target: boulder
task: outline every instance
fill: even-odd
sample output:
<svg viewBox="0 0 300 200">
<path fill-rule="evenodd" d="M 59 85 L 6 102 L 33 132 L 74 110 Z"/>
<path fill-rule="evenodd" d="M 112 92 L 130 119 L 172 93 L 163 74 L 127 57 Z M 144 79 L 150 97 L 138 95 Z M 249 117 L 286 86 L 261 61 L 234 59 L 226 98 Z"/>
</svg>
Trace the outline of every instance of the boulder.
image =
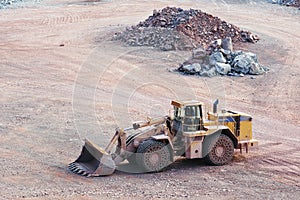
<svg viewBox="0 0 300 200">
<path fill-rule="evenodd" d="M 195 64 L 183 65 L 179 68 L 178 67 L 178 71 L 182 72 L 186 74 L 190 74 L 192 75 L 198 73 L 200 73 L 202 68 L 201 69 L 201 65 L 198 63 L 193 63 Z"/>
<path fill-rule="evenodd" d="M 220 74 L 223 75 L 227 75 L 231 70 L 231 66 L 228 64 L 223 63 L 219 63 L 217 62 L 215 66 L 216 67 L 216 71 Z"/>
<path fill-rule="evenodd" d="M 217 40 L 212 41 L 209 46 L 210 46 L 215 49 L 218 48 L 220 48 L 222 44 L 222 40 L 221 39 L 217 39 Z"/>
<path fill-rule="evenodd" d="M 249 74 L 261 74 L 265 72 L 263 68 L 259 65 L 258 60 L 256 54 L 248 52 L 239 52 L 234 58 L 231 64 L 234 71 L 238 73 Z"/>
<path fill-rule="evenodd" d="M 241 55 L 236 56 L 233 61 L 232 63 L 232 67 L 235 72 L 240 73 L 247 74 L 249 72 L 250 68 L 253 63 L 253 59 L 245 54 L 241 54 Z"/>
<path fill-rule="evenodd" d="M 218 75 L 217 74 L 216 68 L 214 67 L 212 67 L 208 70 L 203 70 L 200 74 L 200 76 L 211 77 Z"/>
<path fill-rule="evenodd" d="M 258 63 L 257 55 L 251 52 L 246 52 L 243 54 L 245 54 L 253 59 L 254 62 Z"/>
<path fill-rule="evenodd" d="M 215 65 L 217 62 L 222 63 L 226 63 L 227 60 L 226 59 L 221 52 L 217 51 L 217 52 L 212 53 L 209 58 L 209 62 L 211 65 Z"/>
<path fill-rule="evenodd" d="M 243 54 L 244 54 L 244 52 L 240 50 L 232 52 L 231 51 L 231 56 L 233 60 L 236 56 Z"/>
<path fill-rule="evenodd" d="M 227 51 L 231 51 L 229 52 L 233 51 L 233 46 L 231 37 L 227 37 L 223 39 L 222 42 L 221 46 L 222 48 L 223 49 Z"/>
</svg>

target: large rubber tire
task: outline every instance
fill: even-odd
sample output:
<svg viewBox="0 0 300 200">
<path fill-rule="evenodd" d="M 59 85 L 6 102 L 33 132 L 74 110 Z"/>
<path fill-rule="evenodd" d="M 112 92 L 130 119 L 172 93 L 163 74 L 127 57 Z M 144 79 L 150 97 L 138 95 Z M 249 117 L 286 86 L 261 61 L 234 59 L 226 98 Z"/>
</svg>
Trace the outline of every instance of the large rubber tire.
<svg viewBox="0 0 300 200">
<path fill-rule="evenodd" d="M 170 152 L 167 146 L 163 143 L 158 141 L 152 140 L 147 140 L 142 143 L 139 146 L 137 150 L 136 159 L 137 164 L 141 166 L 145 172 L 156 172 L 160 171 L 166 167 L 170 164 L 171 156 Z"/>
<path fill-rule="evenodd" d="M 132 155 L 127 158 L 128 162 L 133 165 L 137 164 L 136 157 L 136 153 L 133 153 Z"/>
<path fill-rule="evenodd" d="M 215 139 L 211 139 L 206 141 L 208 143 L 205 145 L 207 149 L 208 147 L 208 153 L 204 158 L 207 163 L 211 165 L 222 165 L 226 164 L 232 160 L 234 153 L 234 146 L 233 142 L 227 135 L 221 134 L 220 136 Z"/>
</svg>

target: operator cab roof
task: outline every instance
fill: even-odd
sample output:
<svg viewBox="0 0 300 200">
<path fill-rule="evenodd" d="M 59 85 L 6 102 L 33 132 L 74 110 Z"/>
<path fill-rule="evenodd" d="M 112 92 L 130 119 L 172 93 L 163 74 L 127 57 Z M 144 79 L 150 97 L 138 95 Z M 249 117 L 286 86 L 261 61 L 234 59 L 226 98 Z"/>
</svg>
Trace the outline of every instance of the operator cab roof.
<svg viewBox="0 0 300 200">
<path fill-rule="evenodd" d="M 194 106 L 203 105 L 203 103 L 199 101 L 195 100 L 182 100 L 184 101 L 180 100 L 174 100 L 171 102 L 171 106 L 172 105 L 176 107 L 180 107 L 179 108 L 187 106 Z"/>
</svg>

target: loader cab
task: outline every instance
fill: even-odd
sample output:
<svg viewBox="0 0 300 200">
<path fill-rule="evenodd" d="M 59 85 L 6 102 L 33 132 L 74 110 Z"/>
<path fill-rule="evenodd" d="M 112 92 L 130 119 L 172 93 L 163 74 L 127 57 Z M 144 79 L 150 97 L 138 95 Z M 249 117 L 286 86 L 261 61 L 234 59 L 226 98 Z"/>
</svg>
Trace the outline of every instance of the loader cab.
<svg viewBox="0 0 300 200">
<path fill-rule="evenodd" d="M 174 120 L 183 132 L 193 132 L 201 130 L 203 130 L 203 124 L 202 103 L 198 101 L 192 100 L 188 101 L 172 101 L 172 105 L 174 106 Z"/>
</svg>

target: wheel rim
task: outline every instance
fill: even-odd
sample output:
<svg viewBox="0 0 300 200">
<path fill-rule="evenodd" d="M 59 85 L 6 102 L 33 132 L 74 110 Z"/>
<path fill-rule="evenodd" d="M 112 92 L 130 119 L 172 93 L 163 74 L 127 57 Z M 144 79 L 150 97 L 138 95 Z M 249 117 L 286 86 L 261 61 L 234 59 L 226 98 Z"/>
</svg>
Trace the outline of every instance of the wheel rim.
<svg viewBox="0 0 300 200">
<path fill-rule="evenodd" d="M 166 151 L 166 147 L 156 146 L 152 146 L 154 147 L 149 148 L 147 152 L 144 155 L 144 162 L 147 169 L 148 167 L 149 171 L 156 171 L 160 170 L 168 165 L 169 157 L 169 153 L 170 152 Z"/>
<path fill-rule="evenodd" d="M 158 154 L 156 153 L 152 153 L 154 154 L 150 154 L 149 159 L 148 159 L 151 164 L 154 165 L 160 161 L 160 158 Z"/>
<path fill-rule="evenodd" d="M 226 163 L 230 161 L 232 158 L 234 151 L 233 143 L 231 142 L 230 138 L 222 136 L 221 135 L 210 153 L 211 160 L 216 164 L 221 165 Z"/>
<path fill-rule="evenodd" d="M 217 146 L 215 149 L 215 153 L 217 157 L 222 157 L 223 153 L 224 155 L 225 150 L 223 146 Z"/>
</svg>

